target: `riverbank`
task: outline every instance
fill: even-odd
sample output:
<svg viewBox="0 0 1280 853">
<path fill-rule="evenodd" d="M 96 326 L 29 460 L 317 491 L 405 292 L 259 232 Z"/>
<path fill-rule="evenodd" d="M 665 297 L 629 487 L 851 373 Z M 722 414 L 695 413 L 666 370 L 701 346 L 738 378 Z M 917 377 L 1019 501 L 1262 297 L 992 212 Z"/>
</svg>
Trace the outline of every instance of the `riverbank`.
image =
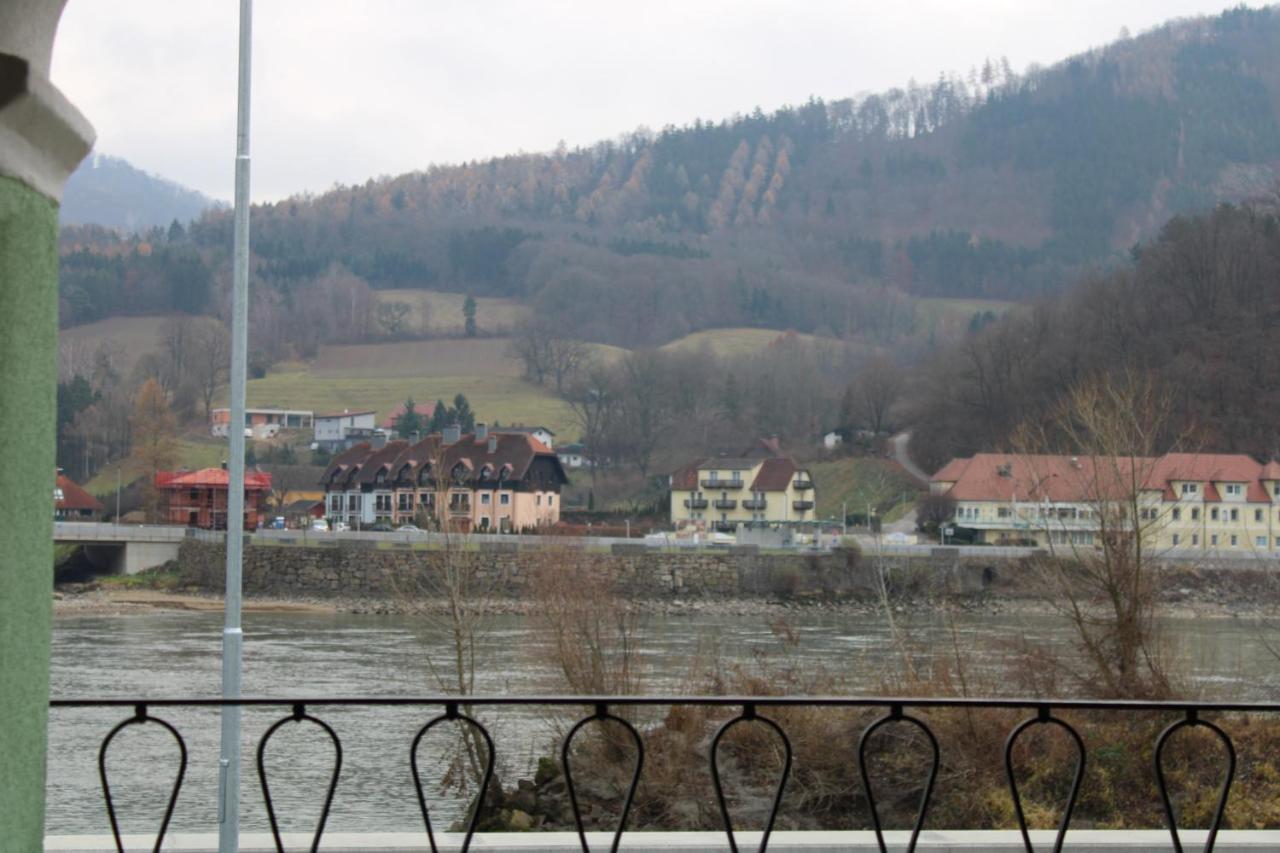
<svg viewBox="0 0 1280 853">
<path fill-rule="evenodd" d="M 223 595 L 192 589 L 179 590 L 93 583 L 68 585 L 54 591 L 54 616 L 99 615 L 123 615 L 154 610 L 222 612 Z M 676 598 L 667 600 L 641 599 L 629 603 L 638 612 L 657 615 L 704 614 L 777 618 L 796 613 L 826 613 L 873 617 L 884 612 L 880 602 L 860 600 L 800 600 L 786 601 L 734 598 L 718 600 Z M 249 595 L 242 600 L 245 613 L 294 613 L 402 616 L 443 611 L 432 602 L 361 598 L 284 598 Z M 1053 606 L 1039 598 L 984 595 L 940 598 L 914 597 L 890 601 L 893 613 L 910 615 L 942 611 L 972 614 L 1055 614 Z M 1167 616 L 1232 619 L 1280 618 L 1280 604 L 1265 597 L 1246 600 L 1216 596 L 1197 597 L 1187 588 L 1179 588 L 1162 602 L 1161 612 Z M 536 604 L 528 599 L 494 598 L 486 600 L 484 609 L 489 613 L 527 615 Z"/>
</svg>

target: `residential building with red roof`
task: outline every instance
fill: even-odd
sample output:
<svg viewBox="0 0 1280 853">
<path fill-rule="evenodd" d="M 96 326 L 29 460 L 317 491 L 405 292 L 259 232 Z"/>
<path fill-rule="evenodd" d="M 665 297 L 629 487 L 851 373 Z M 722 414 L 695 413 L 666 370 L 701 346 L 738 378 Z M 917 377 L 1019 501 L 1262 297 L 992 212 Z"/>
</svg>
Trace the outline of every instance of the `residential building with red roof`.
<svg viewBox="0 0 1280 853">
<path fill-rule="evenodd" d="M 228 521 L 229 474 L 225 468 L 208 468 L 195 471 L 157 472 L 154 482 L 163 497 L 164 523 L 207 529 L 226 529 Z M 266 504 L 272 485 L 272 478 L 269 473 L 245 471 L 245 499 L 243 523 L 244 530 L 255 530 L 266 522 Z"/>
<path fill-rule="evenodd" d="M 741 457 L 715 457 L 690 462 L 670 475 L 670 515 L 673 526 L 735 533 L 739 525 L 780 526 L 815 521 L 816 493 L 812 475 L 782 453 L 776 439 L 759 441 Z"/>
<path fill-rule="evenodd" d="M 1101 529 L 1139 531 L 1149 546 L 1167 549 L 1280 551 L 1280 463 L 1263 464 L 1245 455 L 1172 453 L 1157 457 L 1105 457 L 984 453 L 952 460 L 930 478 L 931 492 L 948 495 L 955 501 L 955 524 L 973 531 L 974 541 L 995 544 L 1076 545 L 1093 546 Z"/>
<path fill-rule="evenodd" d="M 395 525 L 420 522 L 425 515 L 435 522 L 446 520 L 454 530 L 465 532 L 513 532 L 550 526 L 559 521 L 561 489 L 569 481 L 555 452 L 529 434 L 489 430 L 479 423 L 474 433 L 462 434 L 455 428 L 430 435 L 418 442 L 392 441 L 379 449 L 363 443 L 333 458 L 321 481 L 326 491 L 326 515 L 331 523 L 341 521 L 356 529 L 381 522 Z"/>
<path fill-rule="evenodd" d="M 56 475 L 54 491 L 54 519 L 62 521 L 94 521 L 100 518 L 104 510 L 100 502 L 59 470 Z"/>
<path fill-rule="evenodd" d="M 347 449 L 359 443 L 372 440 L 377 429 L 376 412 L 372 410 L 353 411 L 345 410 L 341 412 L 316 414 L 313 419 L 315 444 L 325 450 L 332 452 Z"/>
</svg>

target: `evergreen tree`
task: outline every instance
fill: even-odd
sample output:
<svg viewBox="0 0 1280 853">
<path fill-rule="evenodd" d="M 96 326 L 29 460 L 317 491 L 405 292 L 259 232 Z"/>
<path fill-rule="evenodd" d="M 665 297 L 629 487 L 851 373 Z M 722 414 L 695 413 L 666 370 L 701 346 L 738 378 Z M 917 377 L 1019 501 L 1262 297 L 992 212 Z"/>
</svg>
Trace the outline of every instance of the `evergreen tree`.
<svg viewBox="0 0 1280 853">
<path fill-rule="evenodd" d="M 442 399 L 438 399 L 435 404 L 433 412 L 427 427 L 427 433 L 441 433 L 449 422 L 449 410 Z"/>
<path fill-rule="evenodd" d="M 468 295 L 465 300 L 463 305 L 464 325 L 464 329 L 466 337 L 475 337 L 477 333 L 476 316 L 476 303 L 473 297 Z"/>
<path fill-rule="evenodd" d="M 475 428 L 475 416 L 466 397 L 460 392 L 454 399 L 453 405 L 449 412 L 449 419 L 451 423 L 457 425 L 463 433 L 473 432 Z"/>
<path fill-rule="evenodd" d="M 397 435 L 403 439 L 411 439 L 422 432 L 422 420 L 421 415 L 417 413 L 415 402 L 411 396 L 404 402 L 404 411 L 397 420 L 396 425 Z"/>
</svg>

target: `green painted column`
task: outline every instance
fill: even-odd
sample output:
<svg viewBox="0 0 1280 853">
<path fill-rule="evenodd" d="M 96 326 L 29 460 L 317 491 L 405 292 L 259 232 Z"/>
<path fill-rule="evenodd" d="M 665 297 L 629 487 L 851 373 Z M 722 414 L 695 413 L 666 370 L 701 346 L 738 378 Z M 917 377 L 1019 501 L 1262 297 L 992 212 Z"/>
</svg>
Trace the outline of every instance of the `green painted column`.
<svg viewBox="0 0 1280 853">
<path fill-rule="evenodd" d="M 58 202 L 65 180 L 88 151 L 94 134 L 85 120 L 48 81 L 53 41 L 64 0 L 3 0 L 0 4 L 0 853 L 29 853 L 43 848 L 44 792 L 51 628 L 52 530 L 58 328 L 57 260 Z"/>
<path fill-rule="evenodd" d="M 4 530 L 3 556 L 0 560 L 0 718 L 0 751 L 7 769 L 0 778 L 0 851 L 39 850 L 43 815 L 43 783 L 51 621 L 52 513 L 57 337 L 57 208 L 50 199 L 14 179 L 0 177 L 0 364 L 5 366 L 0 376 L 0 515 Z"/>
</svg>

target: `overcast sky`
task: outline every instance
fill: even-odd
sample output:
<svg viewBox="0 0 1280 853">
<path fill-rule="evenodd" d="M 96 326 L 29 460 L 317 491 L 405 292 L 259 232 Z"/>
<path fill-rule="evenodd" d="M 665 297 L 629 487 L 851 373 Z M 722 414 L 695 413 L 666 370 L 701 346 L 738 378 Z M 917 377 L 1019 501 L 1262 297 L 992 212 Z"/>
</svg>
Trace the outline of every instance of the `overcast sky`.
<svg viewBox="0 0 1280 853">
<path fill-rule="evenodd" d="M 253 89 L 253 199 L 268 200 L 383 175 L 508 153 L 587 145 L 645 125 L 652 128 L 801 102 L 811 95 L 832 99 L 935 79 L 940 72 L 963 71 L 989 57 L 1006 56 L 1019 72 L 1031 63 L 1047 64 L 1113 40 L 1126 25 L 1135 34 L 1174 17 L 1218 13 L 1230 0 L 896 0 L 825 2 L 814 0 L 537 0 L 259 0 L 255 7 Z M 98 131 L 97 149 L 224 200 L 233 192 L 237 0 L 69 0 L 54 53 L 53 80 L 87 116 Z"/>
</svg>

